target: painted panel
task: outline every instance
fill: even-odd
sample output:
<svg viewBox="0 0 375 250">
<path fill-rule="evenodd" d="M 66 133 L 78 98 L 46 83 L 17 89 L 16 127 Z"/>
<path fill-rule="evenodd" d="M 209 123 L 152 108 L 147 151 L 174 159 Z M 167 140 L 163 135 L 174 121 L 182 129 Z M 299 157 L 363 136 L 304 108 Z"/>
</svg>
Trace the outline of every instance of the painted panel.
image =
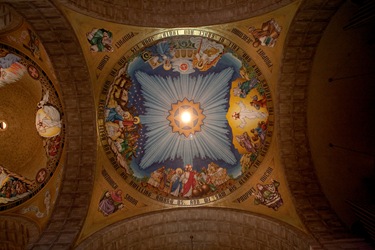
<svg viewBox="0 0 375 250">
<path fill-rule="evenodd" d="M 205 27 L 164 29 L 160 28 L 135 27 L 103 21 L 81 15 L 65 8 L 66 14 L 76 32 L 88 64 L 97 106 L 98 152 L 95 186 L 87 219 L 80 240 L 111 223 L 134 216 L 163 209 L 197 206 L 214 206 L 245 210 L 273 217 L 303 229 L 295 210 L 288 190 L 283 171 L 280 167 L 278 154 L 279 146 L 275 143 L 277 134 L 274 115 L 275 103 L 274 97 L 285 36 L 298 4 L 294 3 L 270 14 L 234 23 Z M 98 38 L 109 48 L 94 49 L 86 34 L 99 31 Z"/>
</svg>

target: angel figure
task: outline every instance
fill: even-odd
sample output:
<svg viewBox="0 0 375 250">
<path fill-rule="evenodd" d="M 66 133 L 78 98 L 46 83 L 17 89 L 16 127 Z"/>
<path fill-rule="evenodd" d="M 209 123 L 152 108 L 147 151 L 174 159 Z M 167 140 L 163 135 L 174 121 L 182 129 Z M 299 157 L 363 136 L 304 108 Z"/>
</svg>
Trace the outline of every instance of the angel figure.
<svg viewBox="0 0 375 250">
<path fill-rule="evenodd" d="M 249 120 L 256 119 L 265 119 L 267 118 L 267 114 L 263 112 L 259 111 L 251 110 L 247 109 L 245 105 L 242 101 L 238 102 L 237 103 L 240 108 L 240 111 L 238 112 L 234 112 L 232 115 L 232 117 L 236 120 L 240 119 L 239 120 L 241 121 L 240 125 L 237 126 L 242 129 L 247 125 L 246 119 L 251 119 Z"/>
</svg>

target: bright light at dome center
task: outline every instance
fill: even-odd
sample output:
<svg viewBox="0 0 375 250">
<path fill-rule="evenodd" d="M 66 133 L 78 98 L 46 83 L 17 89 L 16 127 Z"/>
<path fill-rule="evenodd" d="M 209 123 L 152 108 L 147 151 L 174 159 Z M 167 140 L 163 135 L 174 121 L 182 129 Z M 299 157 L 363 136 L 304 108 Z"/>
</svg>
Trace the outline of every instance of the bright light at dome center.
<svg viewBox="0 0 375 250">
<path fill-rule="evenodd" d="M 187 123 L 191 121 L 191 114 L 188 112 L 186 111 L 181 114 L 181 118 L 182 122 Z"/>
</svg>

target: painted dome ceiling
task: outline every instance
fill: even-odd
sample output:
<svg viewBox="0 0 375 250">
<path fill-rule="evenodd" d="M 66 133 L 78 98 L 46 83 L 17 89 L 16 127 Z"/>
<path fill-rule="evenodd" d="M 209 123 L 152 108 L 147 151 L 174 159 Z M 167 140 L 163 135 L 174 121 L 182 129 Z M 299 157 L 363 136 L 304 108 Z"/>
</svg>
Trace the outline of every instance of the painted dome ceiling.
<svg viewBox="0 0 375 250">
<path fill-rule="evenodd" d="M 36 194 L 47 183 L 59 164 L 64 140 L 64 129 L 62 108 L 57 91 L 44 70 L 38 65 L 38 61 L 46 60 L 45 52 L 41 53 L 42 47 L 39 48 L 39 42 L 34 33 L 29 28 L 20 33 L 24 36 L 23 45 L 23 52 L 17 48 L 4 44 L 0 44 L 1 77 L 0 82 L 0 118 L 1 122 L 0 143 L 2 154 L 0 165 L 0 207 L 2 211 L 20 204 Z"/>
<path fill-rule="evenodd" d="M 277 79 L 278 58 L 281 54 L 287 28 L 292 18 L 284 13 L 296 10 L 294 4 L 262 17 L 237 22 L 232 24 L 190 28 L 158 28 L 131 26 L 98 20 L 67 8 L 63 11 L 72 23 L 87 62 L 93 90 L 95 103 L 98 147 L 94 189 L 86 222 L 80 236 L 82 240 L 109 223 L 159 209 L 224 204 L 228 207 L 248 209 L 248 204 L 257 211 L 271 216 L 275 213 L 283 214 L 283 220 L 291 222 L 300 227 L 301 223 L 293 218 L 294 210 L 288 205 L 290 200 L 281 169 L 275 159 L 274 126 L 274 108 L 273 93 Z"/>
<path fill-rule="evenodd" d="M 162 39 L 160 33 L 146 39 L 155 41 L 128 58 L 122 57 L 111 71 L 110 77 L 106 79 L 101 95 L 98 117 L 100 136 L 102 145 L 113 166 L 122 177 L 147 195 L 159 200 L 161 196 L 175 199 L 184 198 L 204 198 L 208 201 L 218 199 L 213 195 L 225 191 L 230 185 L 238 184 L 242 175 L 251 175 L 260 164 L 271 141 L 273 120 L 271 95 L 266 81 L 253 61 L 248 62 L 241 57 L 246 52 L 239 48 L 234 50 L 225 45 L 232 42 L 219 35 L 212 35 L 212 38 L 190 35 L 176 35 L 183 32 L 176 30 L 174 36 Z M 184 33 L 198 34 L 198 30 L 185 29 Z M 174 200 L 172 204 L 179 204 L 179 200 Z"/>
</svg>

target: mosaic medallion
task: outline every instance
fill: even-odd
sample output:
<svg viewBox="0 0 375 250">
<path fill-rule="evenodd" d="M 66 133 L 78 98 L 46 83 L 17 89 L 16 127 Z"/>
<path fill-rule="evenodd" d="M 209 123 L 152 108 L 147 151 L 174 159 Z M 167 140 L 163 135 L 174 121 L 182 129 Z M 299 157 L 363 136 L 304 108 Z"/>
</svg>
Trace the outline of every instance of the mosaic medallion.
<svg viewBox="0 0 375 250">
<path fill-rule="evenodd" d="M 200 36 L 201 31 L 196 29 L 184 29 L 168 33 L 175 35 L 166 37 L 164 32 L 143 40 L 124 55 L 112 70 L 103 87 L 99 105 L 99 125 L 101 141 L 110 163 L 127 183 L 144 195 L 164 203 L 181 206 L 203 204 L 217 200 L 228 195 L 246 182 L 260 165 L 270 144 L 273 126 L 273 113 L 271 95 L 267 84 L 257 66 L 239 46 L 233 46 L 233 42 L 218 34 L 210 33 L 210 38 Z"/>
</svg>

